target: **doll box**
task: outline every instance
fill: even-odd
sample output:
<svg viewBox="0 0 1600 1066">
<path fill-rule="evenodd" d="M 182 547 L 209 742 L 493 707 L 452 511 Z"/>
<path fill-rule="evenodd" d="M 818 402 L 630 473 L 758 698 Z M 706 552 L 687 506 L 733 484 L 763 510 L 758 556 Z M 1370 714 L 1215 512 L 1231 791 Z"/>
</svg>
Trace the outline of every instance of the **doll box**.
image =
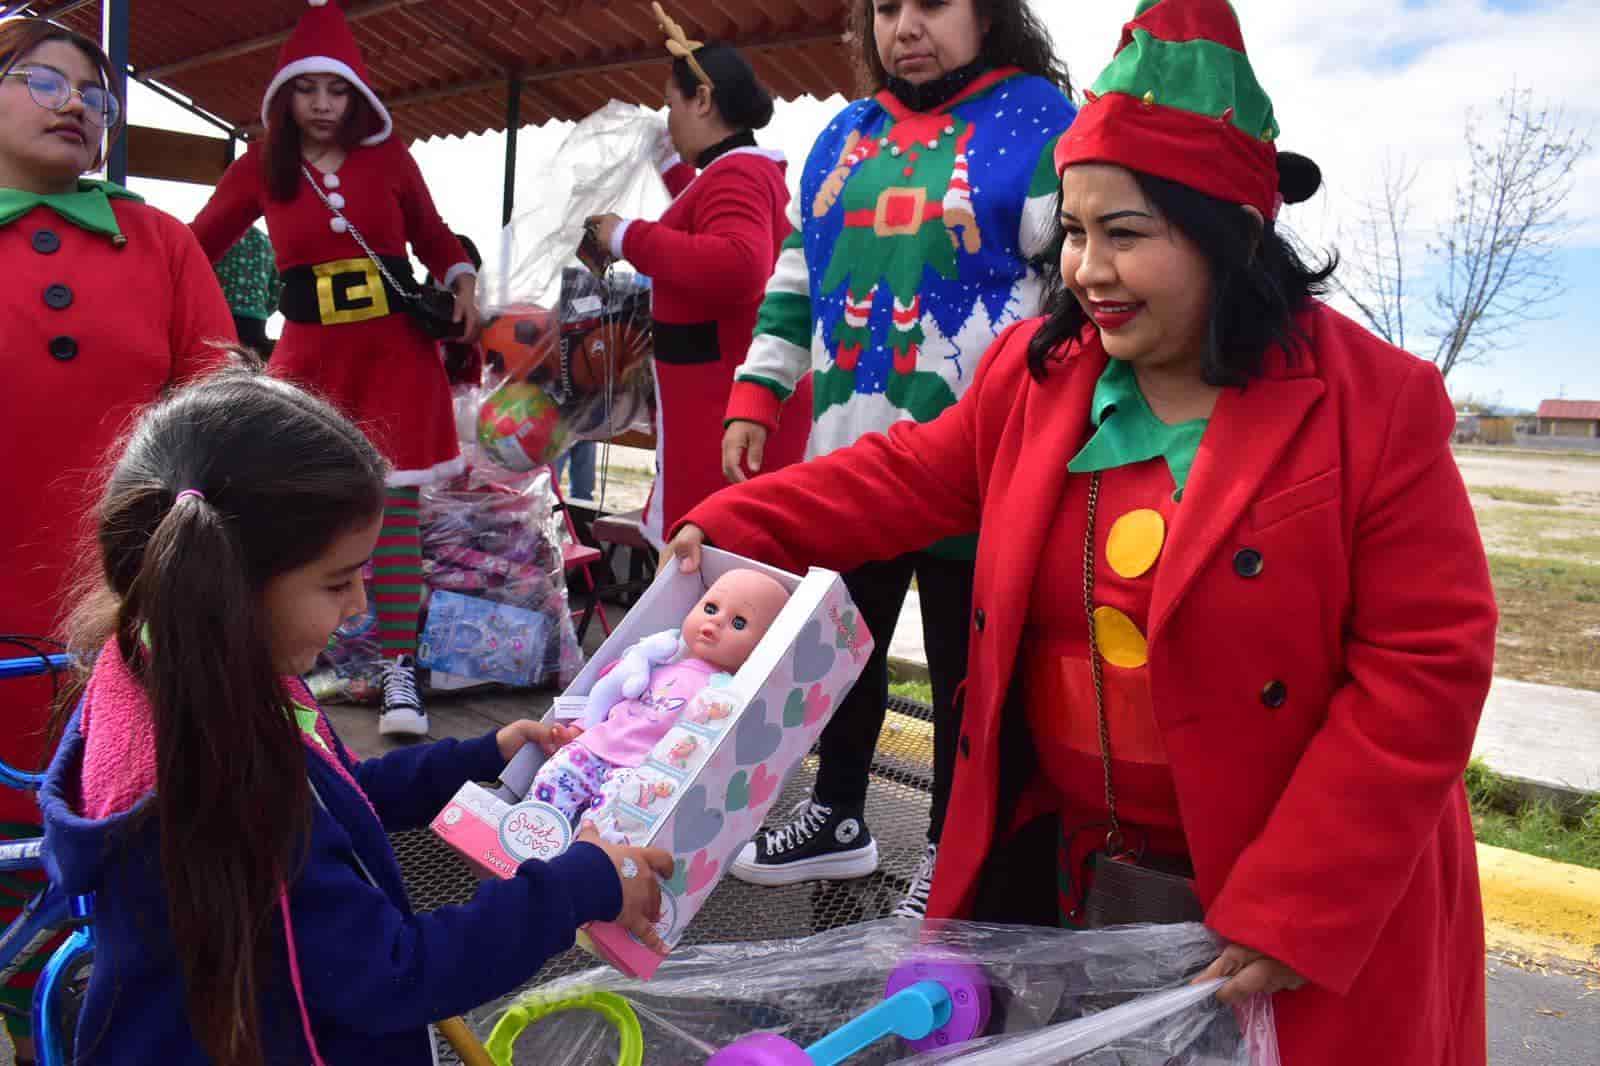
<svg viewBox="0 0 1600 1066">
<path fill-rule="evenodd" d="M 697 575 L 666 566 L 551 710 L 556 718 L 575 718 L 602 670 L 642 637 L 678 627 L 709 584 L 729 570 L 744 567 L 770 574 L 791 591 L 790 599 L 744 665 L 725 685 L 704 688 L 636 772 L 637 795 L 599 814 L 604 828 L 636 845 L 666 848 L 676 859 L 674 875 L 662 883 L 663 910 L 658 932 L 669 946 L 675 945 L 742 847 L 755 835 L 792 774 L 864 667 L 874 645 L 836 572 L 813 568 L 804 578 L 708 547 Z M 571 843 L 573 832 L 555 809 L 531 799 L 514 803 L 484 787 L 468 783 L 434 820 L 433 831 L 481 869 L 508 878 L 522 859 L 557 855 Z M 594 923 L 587 932 L 596 951 L 627 975 L 649 978 L 661 959 L 615 924 Z"/>
</svg>

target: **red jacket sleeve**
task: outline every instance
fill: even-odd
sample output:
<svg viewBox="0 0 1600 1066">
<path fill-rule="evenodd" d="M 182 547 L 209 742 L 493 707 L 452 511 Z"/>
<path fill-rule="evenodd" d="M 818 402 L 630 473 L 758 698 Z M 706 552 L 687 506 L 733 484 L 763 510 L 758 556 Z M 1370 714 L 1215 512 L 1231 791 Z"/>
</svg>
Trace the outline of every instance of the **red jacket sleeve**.
<svg viewBox="0 0 1600 1066">
<path fill-rule="evenodd" d="M 1455 417 L 1436 368 L 1419 361 L 1402 383 L 1390 412 L 1373 482 L 1355 517 L 1351 580 L 1352 607 L 1345 634 L 1347 676 L 1260 835 L 1241 854 L 1206 917 L 1217 932 L 1286 963 L 1310 981 L 1341 995 L 1349 989 L 1414 876 L 1415 865 L 1461 783 L 1492 674 L 1496 611 L 1485 555 L 1468 495 L 1448 446 Z"/>
<path fill-rule="evenodd" d="M 237 343 L 237 333 L 233 318 L 213 268 L 191 230 L 174 219 L 170 226 L 169 256 L 172 300 L 169 342 L 172 355 L 171 381 L 181 382 L 212 368 L 221 360 L 220 345 Z"/>
<path fill-rule="evenodd" d="M 415 251 L 418 258 L 434 277 L 443 281 L 451 268 L 461 264 L 471 264 L 463 246 L 444 222 L 438 212 L 419 167 L 409 152 L 398 146 L 397 154 L 403 161 L 405 177 L 400 190 L 401 206 L 406 228 L 406 239 Z"/>
<path fill-rule="evenodd" d="M 680 159 L 661 173 L 662 180 L 670 196 L 676 198 L 692 183 L 698 172 L 693 165 Z"/>
<path fill-rule="evenodd" d="M 844 572 L 870 561 L 890 559 L 949 537 L 978 530 L 985 479 L 978 429 L 983 412 L 995 406 L 1008 411 L 1025 376 L 1025 353 L 1037 321 L 1010 326 L 983 357 L 971 386 L 957 403 L 930 423 L 899 422 L 887 434 L 869 433 L 851 446 L 721 490 L 689 512 L 681 524 L 699 525 L 713 545 L 796 572 L 817 565 Z"/>
<path fill-rule="evenodd" d="M 190 225 L 207 260 L 214 263 L 226 253 L 264 211 L 262 197 L 264 186 L 261 152 L 253 146 L 244 155 L 229 166 L 210 199 Z"/>
<path fill-rule="evenodd" d="M 690 232 L 643 220 L 631 222 L 622 241 L 625 256 L 640 272 L 667 284 L 691 285 L 706 294 L 708 307 L 760 300 L 772 271 L 774 260 L 773 218 L 782 218 L 786 202 L 783 185 L 766 180 L 751 181 L 753 170 L 729 161 L 702 176 Z"/>
</svg>

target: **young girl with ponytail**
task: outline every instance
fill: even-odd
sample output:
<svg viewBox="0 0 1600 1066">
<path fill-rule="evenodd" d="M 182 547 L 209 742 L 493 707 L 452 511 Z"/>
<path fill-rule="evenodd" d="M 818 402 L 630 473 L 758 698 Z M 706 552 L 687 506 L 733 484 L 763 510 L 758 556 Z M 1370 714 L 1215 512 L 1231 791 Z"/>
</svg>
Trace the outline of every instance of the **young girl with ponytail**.
<svg viewBox="0 0 1600 1066">
<path fill-rule="evenodd" d="M 339 623 L 365 609 L 361 572 L 379 538 L 387 464 L 363 435 L 329 405 L 288 384 L 236 365 L 149 408 L 138 421 L 111 473 L 95 516 L 101 577 L 74 615 L 75 649 L 93 668 L 40 793 L 52 878 L 70 892 L 96 894 L 97 956 L 78 1030 L 76 1062 L 262 1064 L 268 1062 L 431 1064 L 429 1025 L 511 991 L 571 943 L 585 921 L 618 919 L 649 943 L 660 899 L 652 869 L 670 873 L 672 860 L 663 852 L 581 842 L 550 863 L 526 862 L 510 880 L 485 883 L 468 905 L 412 914 L 387 832 L 423 826 L 464 780 L 493 779 L 523 742 L 559 747 L 567 731 L 522 721 L 472 741 L 445 740 L 360 762 L 350 756 L 300 679 Z"/>
</svg>

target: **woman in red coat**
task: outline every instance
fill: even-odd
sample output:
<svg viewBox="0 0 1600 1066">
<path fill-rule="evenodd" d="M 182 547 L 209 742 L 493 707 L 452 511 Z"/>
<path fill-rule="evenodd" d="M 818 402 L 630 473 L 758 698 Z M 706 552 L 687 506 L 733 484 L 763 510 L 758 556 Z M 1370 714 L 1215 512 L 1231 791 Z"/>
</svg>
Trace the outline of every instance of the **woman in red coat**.
<svg viewBox="0 0 1600 1066">
<path fill-rule="evenodd" d="M 1055 157 L 1062 174 L 1062 273 L 1044 319 L 1015 326 L 987 355 L 969 392 L 945 415 L 720 494 L 691 513 L 672 545 L 691 567 L 704 540 L 793 569 L 812 563 L 844 570 L 974 526 L 980 529 L 963 731 L 946 841 L 933 884 L 930 916 L 1081 924 L 1091 920 L 1102 853 L 1191 879 L 1194 906 L 1225 944 L 1209 974 L 1232 977 L 1221 998 L 1273 992 L 1283 1062 L 1309 1066 L 1364 1062 L 1480 1066 L 1486 1061 L 1483 930 L 1472 831 L 1461 777 L 1490 680 L 1496 615 L 1483 548 L 1449 445 L 1454 416 L 1435 368 L 1377 339 L 1311 297 L 1327 274 L 1304 268 L 1278 230 L 1277 124 L 1249 69 L 1236 20 L 1225 0 L 1147 1 Z M 1232 66 L 1232 100 L 1160 80 L 1202 38 Z"/>
<path fill-rule="evenodd" d="M 119 128 L 120 103 L 110 91 L 112 65 L 95 43 L 44 19 L 13 18 L 0 23 L 0 259 L 8 279 L 0 291 L 0 356 L 6 381 L 0 392 L 0 454 L 5 457 L 0 514 L 0 633 L 45 636 L 59 632 L 86 512 L 93 504 L 90 477 L 135 410 L 157 398 L 163 388 L 200 371 L 216 360 L 213 344 L 235 340 L 231 314 L 208 262 L 185 225 L 120 186 L 83 177 L 100 167 L 104 149 Z M 27 770 L 43 766 L 51 695 L 49 684 L 31 679 L 0 684 L 0 758 Z M 0 839 L 38 835 L 39 809 L 32 796 L 0 789 Z M 6 1015 L 6 1027 L 19 1044 L 18 1061 L 32 1061 L 26 1022 L 33 972 L 0 987 L 0 1000 L 23 1013 Z M 0 922 L 9 921 L 31 886 L 7 879 L 0 887 Z M 25 654 L 16 646 L 0 646 L 0 658 Z"/>
<path fill-rule="evenodd" d="M 656 543 L 693 506 L 725 485 L 721 462 L 722 419 L 733 385 L 733 374 L 749 349 L 765 288 L 790 227 L 785 215 L 789 199 L 783 154 L 758 147 L 755 135 L 773 117 L 773 99 L 735 48 L 714 42 L 693 48 L 694 66 L 684 57 L 675 59 L 666 89 L 670 145 L 657 162 L 674 201 L 658 221 L 625 220 L 611 214 L 592 220 L 602 245 L 652 279 L 655 371 L 659 397 L 657 420 L 657 474 L 644 514 L 643 531 Z M 763 469 L 774 470 L 803 459 L 809 433 L 810 379 L 800 386 L 805 396 L 776 432 Z"/>
<path fill-rule="evenodd" d="M 384 524 L 375 560 L 373 593 L 386 665 L 380 733 L 420 737 L 429 727 L 414 683 L 414 663 L 421 598 L 421 549 L 418 528 L 418 487 L 459 473 L 465 464 L 459 454 L 449 386 L 436 343 L 415 322 L 397 285 L 416 291 L 406 253 L 408 242 L 429 271 L 455 293 L 455 318 L 468 342 L 476 335 L 475 272 L 462 245 L 440 218 L 415 161 L 392 135 L 392 119 L 371 87 L 358 47 L 337 4 L 309 0 L 310 6 L 281 50 L 276 73 L 262 99 L 266 138 L 228 168 L 213 197 L 191 225 L 211 258 L 221 257 L 256 219 L 264 215 L 283 281 L 281 306 L 287 322 L 273 354 L 272 372 L 315 390 L 360 425 L 392 465 Z"/>
</svg>

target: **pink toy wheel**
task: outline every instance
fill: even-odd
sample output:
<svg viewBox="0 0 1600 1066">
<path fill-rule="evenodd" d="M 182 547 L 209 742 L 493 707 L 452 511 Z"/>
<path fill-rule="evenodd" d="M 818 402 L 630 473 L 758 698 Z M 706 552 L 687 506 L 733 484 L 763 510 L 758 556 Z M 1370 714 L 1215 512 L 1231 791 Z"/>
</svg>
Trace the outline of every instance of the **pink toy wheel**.
<svg viewBox="0 0 1600 1066">
<path fill-rule="evenodd" d="M 945 1025 L 919 1040 L 907 1041 L 908 1046 L 919 1052 L 930 1052 L 974 1039 L 985 1031 L 990 1017 L 991 1000 L 989 983 L 979 967 L 946 954 L 930 954 L 904 963 L 891 974 L 885 992 L 887 998 L 921 981 L 936 981 L 944 987 L 951 999 L 951 1018 Z"/>
<path fill-rule="evenodd" d="M 706 1066 L 813 1066 L 812 1060 L 802 1048 L 786 1038 L 770 1033 L 757 1033 L 743 1038 L 712 1056 Z"/>
</svg>

